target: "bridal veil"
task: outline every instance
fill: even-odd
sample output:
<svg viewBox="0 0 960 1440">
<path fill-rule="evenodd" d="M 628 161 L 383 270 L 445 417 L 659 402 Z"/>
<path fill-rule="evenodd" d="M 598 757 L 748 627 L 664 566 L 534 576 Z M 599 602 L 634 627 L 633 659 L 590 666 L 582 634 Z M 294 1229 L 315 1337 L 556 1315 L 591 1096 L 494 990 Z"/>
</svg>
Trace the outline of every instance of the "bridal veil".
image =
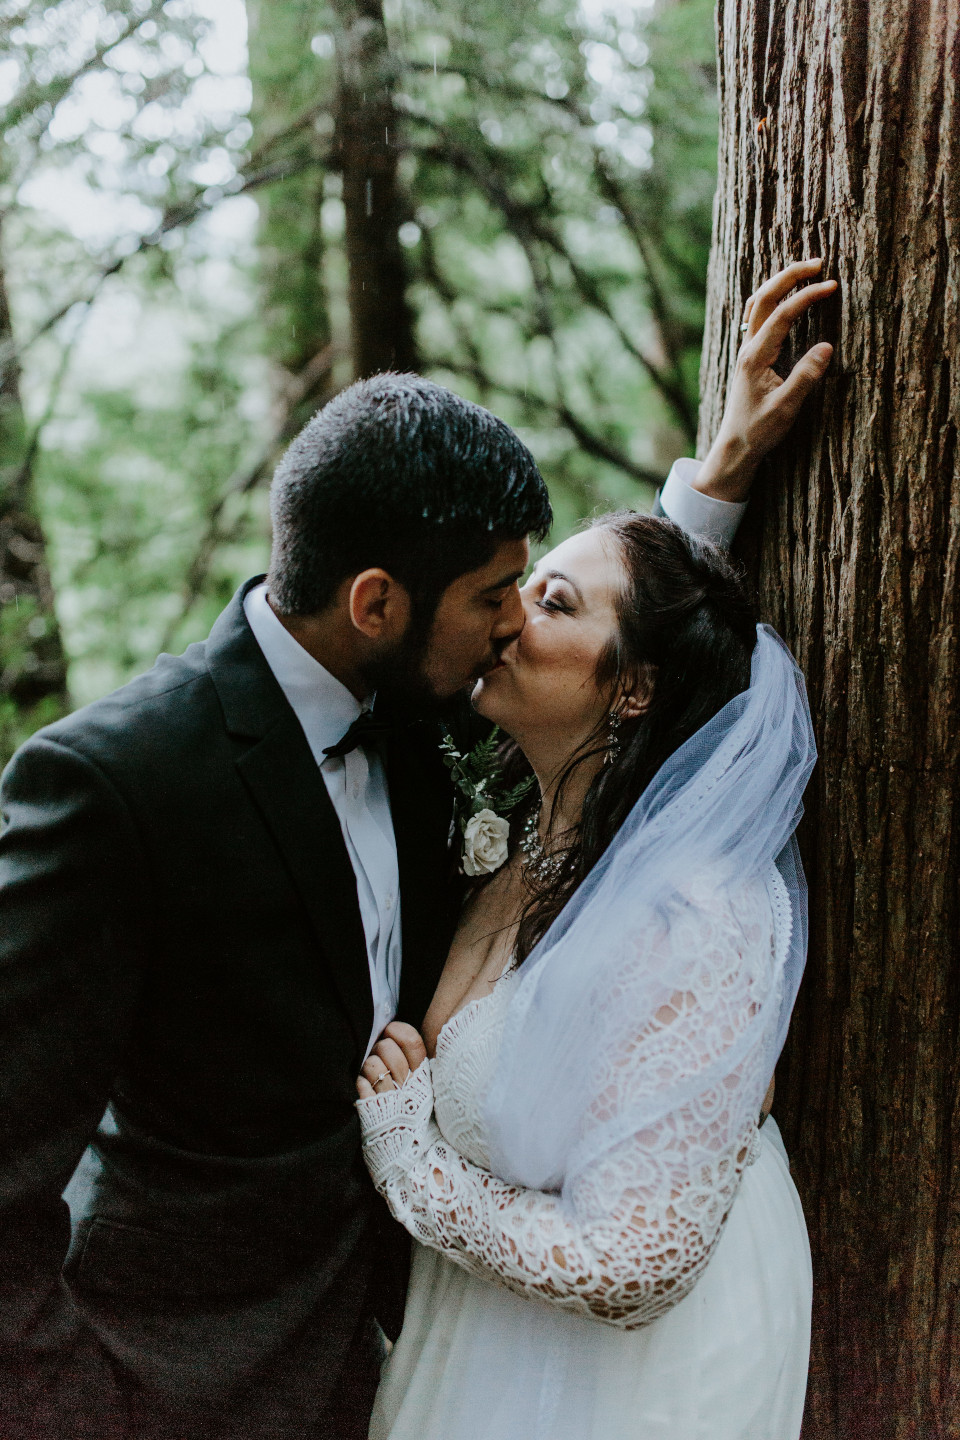
<svg viewBox="0 0 960 1440">
<path fill-rule="evenodd" d="M 804 965 L 807 935 L 805 885 L 794 836 L 802 795 L 816 756 L 803 679 L 790 653 L 771 629 L 760 626 L 749 685 L 673 755 L 647 788 L 603 857 L 525 962 L 513 995 L 487 1105 L 492 1171 L 512 1183 L 561 1194 L 563 1205 L 582 1225 L 617 1228 L 628 1197 L 631 1223 L 678 1213 L 715 1243 L 726 1215 L 708 1213 L 718 1167 L 739 1168 L 785 1036 Z M 464 1403 L 500 1417 L 486 1440 L 577 1439 L 580 1416 L 594 1409 L 603 1366 L 603 1324 L 531 1299 L 474 1337 L 473 1362 L 462 1378 Z M 531 1386 L 539 1395 L 535 1425 L 529 1410 Z M 762 893 L 770 901 L 760 913 L 748 897 Z M 756 916 L 774 915 L 758 940 Z"/>
</svg>

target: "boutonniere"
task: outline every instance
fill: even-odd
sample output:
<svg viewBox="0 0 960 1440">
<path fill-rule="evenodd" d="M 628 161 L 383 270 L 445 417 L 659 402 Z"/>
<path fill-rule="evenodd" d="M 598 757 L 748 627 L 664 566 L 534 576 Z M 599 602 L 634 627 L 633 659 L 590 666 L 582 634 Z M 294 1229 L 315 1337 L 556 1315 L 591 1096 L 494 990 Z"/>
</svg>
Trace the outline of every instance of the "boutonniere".
<svg viewBox="0 0 960 1440">
<path fill-rule="evenodd" d="M 512 788 L 505 787 L 497 751 L 499 730 L 495 727 L 489 736 L 465 756 L 457 748 L 449 733 L 445 733 L 441 746 L 444 763 L 450 771 L 456 788 L 456 824 L 463 837 L 461 872 L 471 877 L 495 873 L 508 856 L 510 827 L 507 817 L 530 792 L 537 780 L 531 775 Z"/>
</svg>

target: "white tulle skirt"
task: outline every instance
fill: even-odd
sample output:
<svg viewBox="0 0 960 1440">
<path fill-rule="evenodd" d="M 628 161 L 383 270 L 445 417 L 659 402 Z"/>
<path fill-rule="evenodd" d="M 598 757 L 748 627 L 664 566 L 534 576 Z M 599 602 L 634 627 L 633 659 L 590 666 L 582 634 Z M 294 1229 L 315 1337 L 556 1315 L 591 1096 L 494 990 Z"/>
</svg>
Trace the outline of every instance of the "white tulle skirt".
<svg viewBox="0 0 960 1440">
<path fill-rule="evenodd" d="M 567 1315 L 563 1322 L 584 1327 L 582 1403 L 579 1414 L 549 1414 L 550 1365 L 541 1363 L 532 1344 L 529 1389 L 498 1385 L 492 1337 L 535 1326 L 542 1304 L 471 1276 L 434 1251 L 416 1245 L 403 1330 L 384 1371 L 371 1426 L 371 1440 L 494 1440 L 502 1435 L 546 1435 L 587 1440 L 797 1440 L 800 1434 L 808 1367 L 812 1281 L 807 1229 L 779 1134 L 772 1118 L 762 1127 L 759 1158 L 746 1171 L 718 1247 L 694 1290 L 668 1313 L 644 1328 L 629 1332 Z"/>
</svg>

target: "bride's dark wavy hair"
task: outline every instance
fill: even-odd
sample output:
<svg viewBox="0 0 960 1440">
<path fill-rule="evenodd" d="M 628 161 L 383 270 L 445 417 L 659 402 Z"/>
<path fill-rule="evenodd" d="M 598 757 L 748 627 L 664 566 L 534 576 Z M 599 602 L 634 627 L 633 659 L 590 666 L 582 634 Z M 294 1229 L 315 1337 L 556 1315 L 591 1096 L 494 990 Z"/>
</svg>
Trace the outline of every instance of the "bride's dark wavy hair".
<svg viewBox="0 0 960 1440">
<path fill-rule="evenodd" d="M 667 519 L 617 511 L 593 522 L 623 563 L 624 581 L 617 604 L 618 629 L 598 662 L 596 678 L 599 689 L 611 688 L 617 698 L 639 682 L 648 684 L 649 704 L 642 715 L 619 723 L 619 753 L 600 770 L 588 789 L 579 822 L 562 854 L 562 867 L 550 880 L 536 885 L 527 877 L 530 894 L 520 918 L 515 963 L 521 964 L 602 855 L 646 787 L 666 760 L 735 696 L 749 687 L 752 653 L 756 640 L 756 616 L 741 575 L 717 546 L 692 539 Z M 609 724 L 607 716 L 567 764 L 559 783 L 558 797 L 582 762 L 608 750 Z M 531 771 L 518 746 L 510 742 L 503 752 L 505 771 L 511 780 Z"/>
</svg>

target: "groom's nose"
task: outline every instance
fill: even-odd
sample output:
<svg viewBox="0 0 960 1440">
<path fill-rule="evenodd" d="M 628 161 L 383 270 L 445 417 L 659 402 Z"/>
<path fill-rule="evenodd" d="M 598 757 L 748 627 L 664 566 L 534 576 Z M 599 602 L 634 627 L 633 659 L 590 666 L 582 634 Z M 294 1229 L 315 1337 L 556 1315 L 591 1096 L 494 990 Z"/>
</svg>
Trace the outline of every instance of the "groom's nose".
<svg viewBox="0 0 960 1440">
<path fill-rule="evenodd" d="M 525 613 L 518 586 L 515 584 L 505 598 L 499 611 L 491 633 L 491 639 L 500 649 L 519 636 L 525 624 Z"/>
</svg>

